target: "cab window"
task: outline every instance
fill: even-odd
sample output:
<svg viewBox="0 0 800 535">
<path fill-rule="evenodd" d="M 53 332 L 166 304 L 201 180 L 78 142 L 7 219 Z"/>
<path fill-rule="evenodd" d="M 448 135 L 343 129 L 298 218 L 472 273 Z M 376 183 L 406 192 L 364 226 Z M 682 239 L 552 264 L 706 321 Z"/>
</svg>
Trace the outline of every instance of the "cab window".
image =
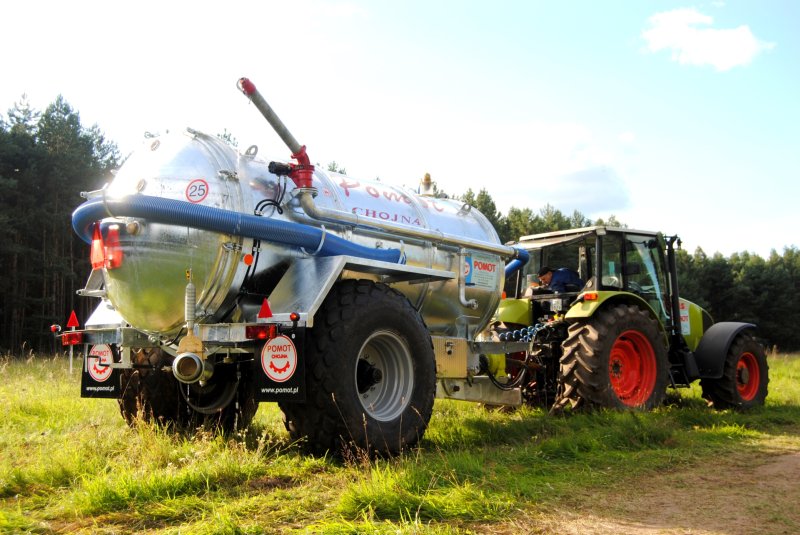
<svg viewBox="0 0 800 535">
<path fill-rule="evenodd" d="M 652 236 L 641 236 L 628 234 L 625 240 L 625 266 L 624 280 L 625 288 L 645 299 L 659 316 L 662 321 L 666 321 L 669 315 L 665 303 L 667 286 L 665 276 L 666 271 L 660 247 L 659 240 Z"/>
</svg>

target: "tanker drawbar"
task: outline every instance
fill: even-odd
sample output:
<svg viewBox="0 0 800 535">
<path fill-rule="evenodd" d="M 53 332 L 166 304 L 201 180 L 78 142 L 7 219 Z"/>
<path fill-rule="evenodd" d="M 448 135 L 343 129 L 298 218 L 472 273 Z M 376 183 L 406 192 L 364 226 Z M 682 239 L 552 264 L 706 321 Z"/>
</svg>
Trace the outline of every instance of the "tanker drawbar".
<svg viewBox="0 0 800 535">
<path fill-rule="evenodd" d="M 92 271 L 82 295 L 102 300 L 82 331 L 85 351 L 83 396 L 118 397 L 123 415 L 132 423 L 139 410 L 148 418 L 182 427 L 213 423 L 227 430 L 247 425 L 260 401 L 279 401 L 291 435 L 315 450 L 340 450 L 343 444 L 395 453 L 419 440 L 427 424 L 440 379 L 460 381 L 469 388 L 482 364 L 472 345 L 491 320 L 501 300 L 506 277 L 527 262 L 527 252 L 502 244 L 490 222 L 477 210 L 456 200 L 421 194 L 382 183 L 315 169 L 306 153 L 247 78 L 238 85 L 290 148 L 292 161 L 263 161 L 254 145 L 241 154 L 220 139 L 193 130 L 147 138 L 103 189 L 83 195 L 88 199 L 73 214 L 73 229 L 90 247 Z M 519 394 L 478 386 L 489 402 L 520 404 Z"/>
</svg>

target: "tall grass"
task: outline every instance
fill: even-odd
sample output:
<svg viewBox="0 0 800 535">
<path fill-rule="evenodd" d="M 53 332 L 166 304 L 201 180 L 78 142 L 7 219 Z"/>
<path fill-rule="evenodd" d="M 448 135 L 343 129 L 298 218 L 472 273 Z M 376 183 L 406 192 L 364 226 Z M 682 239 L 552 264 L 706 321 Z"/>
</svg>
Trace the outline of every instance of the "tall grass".
<svg viewBox="0 0 800 535">
<path fill-rule="evenodd" d="M 709 410 L 696 387 L 670 396 L 669 404 L 650 413 L 601 412 L 554 418 L 541 410 L 526 408 L 511 412 L 489 411 L 478 405 L 437 400 L 429 430 L 418 448 L 392 460 L 342 460 L 304 455 L 283 430 L 280 412 L 272 404 L 262 404 L 250 430 L 232 438 L 206 433 L 185 436 L 143 423 L 128 428 L 113 400 L 80 400 L 78 371 L 69 375 L 65 359 L 36 357 L 25 360 L 0 360 L 0 398 L 4 408 L 0 417 L 0 533 L 283 533 L 289 531 L 343 533 L 461 533 L 492 522 L 510 521 L 522 512 L 531 512 L 584 491 L 622 483 L 738 451 L 766 449 L 778 439 L 800 445 L 800 357 L 772 355 L 770 394 L 766 407 L 749 413 Z"/>
</svg>

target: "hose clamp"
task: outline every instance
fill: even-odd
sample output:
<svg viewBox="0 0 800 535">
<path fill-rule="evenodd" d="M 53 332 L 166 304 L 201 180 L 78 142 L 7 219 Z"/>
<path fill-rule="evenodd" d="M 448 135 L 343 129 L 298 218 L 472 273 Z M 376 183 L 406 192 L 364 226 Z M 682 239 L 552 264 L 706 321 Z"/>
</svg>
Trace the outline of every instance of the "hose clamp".
<svg viewBox="0 0 800 535">
<path fill-rule="evenodd" d="M 308 253 L 303 247 L 300 247 L 300 250 L 305 254 L 309 256 L 316 256 L 321 250 L 325 241 L 326 233 L 326 229 L 324 225 L 321 225 L 321 232 L 322 230 L 321 238 L 316 250 L 312 253 Z"/>
</svg>

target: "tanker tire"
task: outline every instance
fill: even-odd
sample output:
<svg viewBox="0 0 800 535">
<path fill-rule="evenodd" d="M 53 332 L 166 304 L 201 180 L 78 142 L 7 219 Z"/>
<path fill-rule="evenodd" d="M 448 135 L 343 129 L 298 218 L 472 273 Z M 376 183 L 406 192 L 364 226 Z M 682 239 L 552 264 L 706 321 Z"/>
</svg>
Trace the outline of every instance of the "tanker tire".
<svg viewBox="0 0 800 535">
<path fill-rule="evenodd" d="M 236 403 L 232 402 L 222 409 L 211 414 L 204 414 L 191 408 L 180 390 L 187 387 L 176 380 L 172 373 L 161 369 L 171 365 L 172 357 L 157 348 L 132 350 L 132 359 L 136 364 L 153 367 L 124 370 L 121 376 L 121 396 L 118 402 L 122 416 L 131 427 L 141 422 L 154 423 L 180 432 L 193 431 L 201 427 L 228 433 L 246 428 L 252 420 L 258 407 L 253 390 L 252 373 L 244 373 L 237 390 L 238 409 Z"/>
<path fill-rule="evenodd" d="M 767 359 L 764 349 L 750 333 L 744 332 L 737 335 L 728 351 L 723 369 L 723 376 L 718 379 L 701 379 L 702 396 L 718 409 L 729 409 L 746 410 L 763 405 L 768 392 L 769 377 Z"/>
<path fill-rule="evenodd" d="M 284 423 L 292 439 L 300 442 L 309 451 L 316 454 L 332 453 L 355 458 L 394 455 L 419 442 L 430 420 L 435 394 L 435 362 L 430 335 L 420 315 L 402 294 L 384 285 L 368 281 L 346 280 L 335 286 L 314 318 L 314 327 L 309 330 L 306 347 L 306 383 L 307 401 L 303 403 L 278 403 L 284 414 Z"/>
<path fill-rule="evenodd" d="M 644 310 L 636 306 L 621 304 L 597 311 L 590 319 L 578 321 L 569 326 L 567 339 L 562 343 L 563 354 L 560 360 L 559 394 L 552 411 L 557 412 L 568 407 L 575 409 L 586 408 L 641 409 L 648 410 L 660 405 L 664 400 L 668 383 L 668 355 L 657 322 Z"/>
<path fill-rule="evenodd" d="M 121 374 L 121 396 L 118 400 L 121 413 L 128 424 L 132 426 L 141 421 L 179 428 L 184 428 L 185 405 L 178 389 L 178 382 L 169 374 L 163 372 L 159 369 L 139 368 L 135 369 L 123 370 Z M 167 365 L 165 354 L 156 348 L 132 350 L 132 359 L 136 365 L 160 368 Z"/>
</svg>

